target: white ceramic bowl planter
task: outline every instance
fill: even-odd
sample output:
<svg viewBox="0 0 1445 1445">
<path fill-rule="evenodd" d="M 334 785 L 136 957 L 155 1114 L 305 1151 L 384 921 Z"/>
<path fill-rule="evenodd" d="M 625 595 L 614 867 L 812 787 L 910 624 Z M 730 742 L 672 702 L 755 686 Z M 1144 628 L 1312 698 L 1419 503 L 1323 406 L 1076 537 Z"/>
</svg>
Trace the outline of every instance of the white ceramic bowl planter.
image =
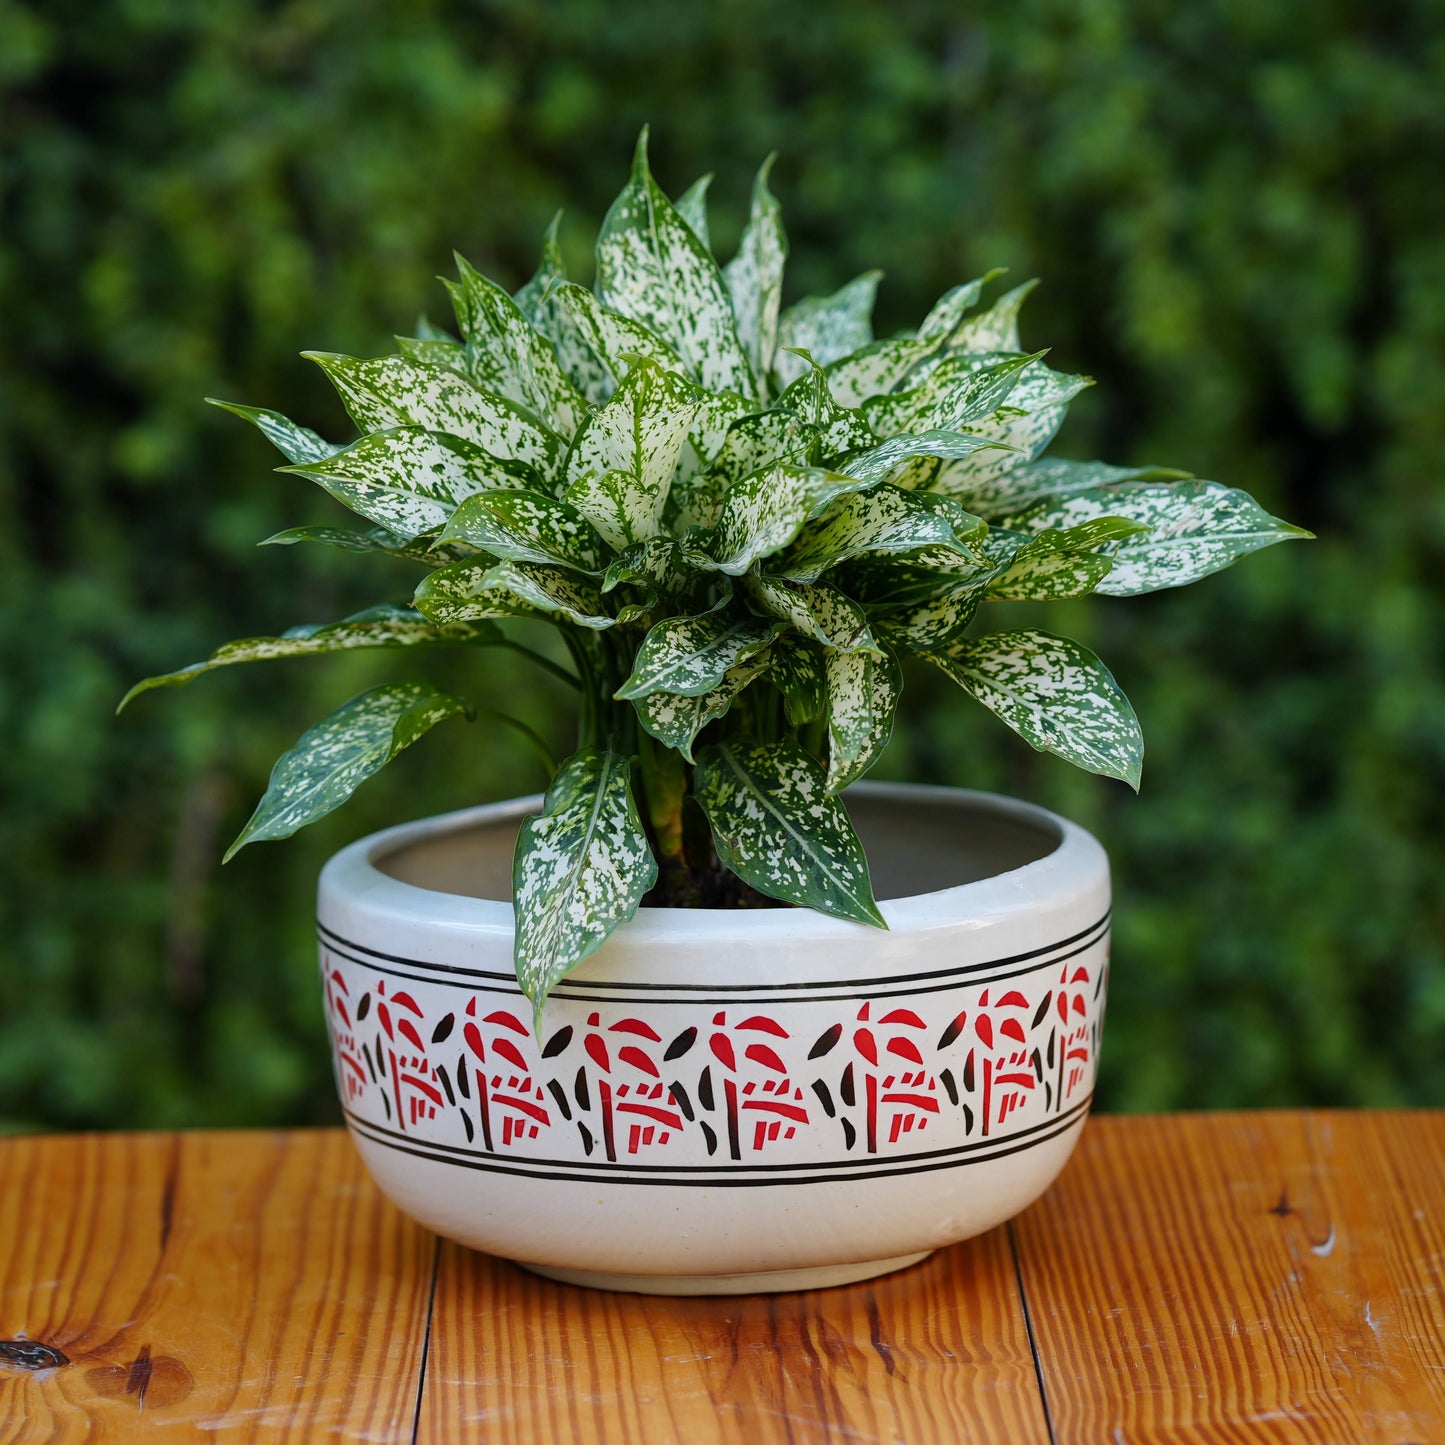
<svg viewBox="0 0 1445 1445">
<path fill-rule="evenodd" d="M 1093 836 L 1049 812 L 998 796 L 933 788 L 863 784 L 847 795 L 890 927 L 887 933 L 797 909 L 725 911 L 646 908 L 552 992 L 539 1041 L 512 971 L 511 851 L 517 827 L 536 799 L 478 808 L 374 834 L 333 857 L 319 883 L 320 953 L 339 1089 L 352 1135 L 377 1183 L 403 1210 L 447 1237 L 567 1281 L 656 1293 L 727 1293 L 841 1284 L 896 1269 L 1006 1220 L 1042 1194 L 1078 1141 L 1091 1098 L 1108 973 L 1108 860 Z"/>
</svg>

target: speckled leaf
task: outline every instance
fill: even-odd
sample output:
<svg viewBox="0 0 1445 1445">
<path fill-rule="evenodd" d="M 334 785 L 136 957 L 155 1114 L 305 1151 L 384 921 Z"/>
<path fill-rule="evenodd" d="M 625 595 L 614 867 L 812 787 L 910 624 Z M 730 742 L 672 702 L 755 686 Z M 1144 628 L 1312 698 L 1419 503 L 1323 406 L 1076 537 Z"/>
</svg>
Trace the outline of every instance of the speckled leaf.
<svg viewBox="0 0 1445 1445">
<path fill-rule="evenodd" d="M 276 411 L 223 401 L 215 398 L 206 398 L 208 404 L 218 407 L 252 423 L 292 463 L 304 463 L 322 460 L 336 453 L 341 447 L 327 442 L 315 432 L 298 424 Z"/>
<path fill-rule="evenodd" d="M 874 432 L 881 437 L 932 430 L 959 431 L 969 423 L 981 423 L 1009 400 L 1031 366 L 1040 358 L 1036 356 L 1020 355 L 996 360 L 962 356 L 951 357 L 929 372 L 920 385 L 893 394 L 871 398 L 861 408 Z"/>
<path fill-rule="evenodd" d="M 696 180 L 677 200 L 676 207 L 679 214 L 688 225 L 705 248 L 711 249 L 707 207 L 707 193 L 714 178 L 713 173 L 707 173 Z"/>
<path fill-rule="evenodd" d="M 862 411 L 840 405 L 833 394 L 826 372 L 811 357 L 803 356 L 808 368 L 778 399 L 776 406 L 791 408 L 816 430 L 819 436 L 818 453 L 824 457 L 852 453 L 872 446 L 878 439 Z"/>
<path fill-rule="evenodd" d="M 613 626 L 615 619 L 605 614 L 597 588 L 570 572 L 530 563 L 494 562 L 488 556 L 454 562 L 431 573 L 419 586 L 414 597 L 415 606 L 436 624 L 491 618 L 560 615 L 584 627 L 600 630 Z"/>
<path fill-rule="evenodd" d="M 426 684 L 416 682 L 379 686 L 353 698 L 310 729 L 275 765 L 266 791 L 244 829 L 225 854 L 225 862 L 250 842 L 284 838 L 338 808 L 367 780 L 435 724 L 469 711 L 467 704 Z"/>
<path fill-rule="evenodd" d="M 661 691 L 687 696 L 700 696 L 715 687 L 731 667 L 763 650 L 780 629 L 744 613 L 716 609 L 700 616 L 669 618 L 653 626 L 638 649 L 631 674 L 615 694 L 618 699 L 633 700 Z"/>
<path fill-rule="evenodd" d="M 747 572 L 756 561 L 785 549 L 794 539 L 806 520 L 826 507 L 836 497 L 861 488 L 864 483 L 819 469 L 783 465 L 744 479 L 726 492 L 718 512 L 718 521 L 703 550 L 689 553 L 696 564 L 737 576 Z"/>
<path fill-rule="evenodd" d="M 470 497 L 459 506 L 440 535 L 440 541 L 460 541 L 507 560 L 559 565 L 594 575 L 602 572 L 607 564 L 607 549 L 590 524 L 571 505 L 531 491 L 492 490 Z"/>
<path fill-rule="evenodd" d="M 937 343 L 913 338 L 893 338 L 874 342 L 825 367 L 834 399 L 842 406 L 856 408 L 869 398 L 893 391 L 919 363 L 935 353 Z"/>
<path fill-rule="evenodd" d="M 959 576 L 933 595 L 877 621 L 878 629 L 889 643 L 907 651 L 929 654 L 948 647 L 962 637 L 972 623 L 983 600 L 992 574 L 990 569 L 981 569 L 974 573 Z"/>
<path fill-rule="evenodd" d="M 861 778 L 874 764 L 891 737 L 903 677 L 895 659 L 887 652 L 845 652 L 829 649 L 825 654 L 829 747 L 827 785 L 829 792 L 837 792 Z"/>
<path fill-rule="evenodd" d="M 954 287 L 937 302 L 918 329 L 917 335 L 919 339 L 947 345 L 952 341 L 968 313 L 976 306 L 984 288 L 1003 271 L 995 268 L 985 275 L 970 282 Z M 975 350 L 1002 350 L 1007 348 L 986 348 L 974 347 Z"/>
<path fill-rule="evenodd" d="M 487 392 L 459 373 L 397 356 L 366 360 L 328 353 L 308 352 L 302 354 L 320 366 L 335 387 L 354 422 L 364 434 L 400 427 L 415 427 L 458 437 L 493 455 L 522 463 L 545 477 L 554 474 L 566 449 L 566 442 L 519 404 L 496 392 Z"/>
<path fill-rule="evenodd" d="M 563 616 L 577 625 L 595 630 L 604 630 L 613 626 L 615 619 L 605 612 L 597 585 L 563 569 L 533 563 L 504 561 L 491 568 L 484 580 L 485 587 L 502 589 L 518 597 L 541 612 Z"/>
<path fill-rule="evenodd" d="M 796 635 L 779 637 L 766 656 L 770 680 L 782 696 L 786 721 L 790 727 L 799 727 L 822 715 L 826 698 L 826 685 L 822 646 L 813 640 Z"/>
<path fill-rule="evenodd" d="M 828 794 L 823 767 L 791 738 L 767 745 L 744 737 L 700 749 L 695 776 L 695 793 L 710 822 L 719 858 L 745 882 L 768 896 L 835 916 L 887 928 L 873 896 L 865 854 L 841 801 Z"/>
<path fill-rule="evenodd" d="M 424 537 L 409 544 L 384 528 L 374 526 L 363 531 L 322 526 L 304 526 L 285 530 L 263 540 L 259 545 L 293 545 L 306 542 L 320 544 L 355 553 L 382 553 L 434 567 L 438 564 L 438 557 Z"/>
<path fill-rule="evenodd" d="M 1137 790 L 1142 766 L 1143 739 L 1135 713 L 1107 668 L 1090 650 L 1073 641 L 1035 630 L 990 634 L 929 656 L 937 665 L 1007 723 L 1035 749 L 1053 753 L 1089 771 L 1121 779 Z"/>
<path fill-rule="evenodd" d="M 607 214 L 597 244 L 597 292 L 606 306 L 645 325 L 676 347 L 694 376 L 710 391 L 736 390 L 755 400 L 760 395 L 736 327 L 727 287 L 710 253 L 652 178 L 647 161 L 647 134 L 645 129 L 638 141 L 631 178 Z"/>
<path fill-rule="evenodd" d="M 326 459 L 279 469 L 310 477 L 351 510 L 407 541 L 443 525 L 457 506 L 466 497 L 491 487 L 516 488 L 537 482 L 534 471 L 518 463 L 501 460 L 457 438 L 406 426 L 366 437 Z"/>
<path fill-rule="evenodd" d="M 555 213 L 544 234 L 538 265 L 532 277 L 514 294 L 513 299 L 519 311 L 535 330 L 555 341 L 551 328 L 551 309 L 548 303 L 549 293 L 567 281 L 566 267 L 559 241 L 559 235 L 563 212 L 559 211 Z"/>
<path fill-rule="evenodd" d="M 836 470 L 865 482 L 877 482 L 893 477 L 910 459 L 921 458 L 957 459 L 997 444 L 985 439 L 951 431 L 933 430 L 914 435 L 907 434 L 890 437 L 876 446 L 839 461 Z"/>
<path fill-rule="evenodd" d="M 470 374 L 479 385 L 517 403 L 562 436 L 570 438 L 585 413 L 586 404 L 563 371 L 552 343 L 532 327 L 511 297 L 458 255 L 456 261 L 461 281 L 456 295 Z"/>
<path fill-rule="evenodd" d="M 1099 462 L 1087 462 L 1043 457 L 1017 466 L 1004 473 L 974 481 L 965 489 L 947 488 L 972 510 L 990 519 L 1015 515 L 1045 499 L 1059 499 L 1106 486 L 1139 481 L 1170 481 L 1193 480 L 1188 473 L 1160 467 L 1118 467 Z"/>
<path fill-rule="evenodd" d="M 822 584 L 797 582 L 764 574 L 754 574 L 745 578 L 745 589 L 748 597 L 759 609 L 786 622 L 803 635 L 842 650 L 876 649 L 877 645 L 862 608 L 838 590 Z"/>
<path fill-rule="evenodd" d="M 1038 284 L 1037 280 L 1030 280 L 1002 296 L 986 311 L 964 321 L 953 331 L 949 339 L 952 348 L 977 352 L 1016 352 L 1021 350 L 1018 317 L 1023 302 Z"/>
<path fill-rule="evenodd" d="M 869 345 L 873 339 L 871 320 L 881 271 L 869 271 L 851 281 L 830 296 L 807 298 L 784 311 L 779 318 L 778 349 L 774 358 L 774 368 L 780 386 L 785 387 L 805 373 L 807 362 L 784 348 L 807 350 L 818 365 L 825 367 Z"/>
<path fill-rule="evenodd" d="M 811 582 L 836 564 L 865 553 L 899 553 L 933 546 L 984 560 L 977 549 L 988 525 L 950 498 L 907 491 L 883 483 L 869 491 L 846 496 L 836 501 L 822 517 L 808 525 L 790 550 L 774 565 L 777 572 L 796 581 Z"/>
<path fill-rule="evenodd" d="M 731 708 L 738 695 L 759 676 L 768 670 L 770 651 L 756 654 L 731 667 L 711 690 L 699 696 L 665 692 L 656 692 L 635 700 L 634 705 L 640 725 L 654 738 L 679 752 L 689 762 L 693 762 L 693 746 L 698 735 L 707 724 L 725 715 Z"/>
<path fill-rule="evenodd" d="M 1105 517 L 1070 529 L 1050 529 L 1033 536 L 995 527 L 988 536 L 988 548 L 996 564 L 985 595 L 991 600 L 1048 600 L 1085 596 L 1095 591 L 1114 566 L 1112 558 L 1096 549 L 1147 529 L 1124 518 Z"/>
<path fill-rule="evenodd" d="M 631 759 L 615 751 L 588 748 L 562 763 L 547 792 L 542 815 L 525 820 L 518 837 L 514 866 L 515 965 L 518 981 L 539 1015 L 551 989 L 630 917 L 656 880 L 657 870 L 630 787 Z"/>
<path fill-rule="evenodd" d="M 1229 566 L 1240 557 L 1285 540 L 1308 538 L 1311 534 L 1266 513 L 1248 493 L 1206 481 L 1112 487 L 1080 493 L 1054 505 L 1046 503 L 1026 514 L 1017 524 L 1028 530 L 1074 527 L 1107 516 L 1122 517 L 1142 524 L 1149 529 L 1105 548 L 1114 558 L 1114 567 L 1097 589 L 1103 595 L 1128 596 L 1187 584 Z"/>
<path fill-rule="evenodd" d="M 612 546 L 620 548 L 661 534 L 664 509 L 678 459 L 700 401 L 697 388 L 683 377 L 640 359 L 604 408 L 591 412 L 577 433 L 567 459 L 568 499 Z"/>
<path fill-rule="evenodd" d="M 678 544 L 670 537 L 656 537 L 624 549 L 607 566 L 602 585 L 602 593 L 607 593 L 624 584 L 641 584 L 655 588 L 677 578 L 680 568 L 677 558 Z"/>
<path fill-rule="evenodd" d="M 571 282 L 558 288 L 549 301 L 565 325 L 565 343 L 559 343 L 559 355 L 589 402 L 599 406 L 606 402 L 628 372 L 633 357 L 645 357 L 669 371 L 685 373 L 689 370 L 674 348 L 642 324 L 605 308 L 591 292 Z"/>
<path fill-rule="evenodd" d="M 760 385 L 771 371 L 777 343 L 784 267 L 788 248 L 779 205 L 767 186 L 768 177 L 777 154 L 767 157 L 756 176 L 751 197 L 750 214 L 735 257 L 723 270 L 736 322 L 738 335 Z"/>
<path fill-rule="evenodd" d="M 441 367 L 467 375 L 466 349 L 456 340 L 419 337 L 399 337 L 395 338 L 399 354 L 414 362 L 430 366 Z"/>
<path fill-rule="evenodd" d="M 116 711 L 120 711 L 136 697 L 155 688 L 187 685 L 212 670 L 242 663 L 324 654 L 362 648 L 396 648 L 472 644 L 494 641 L 500 636 L 494 627 L 484 623 L 438 627 L 413 609 L 383 605 L 361 611 L 335 623 L 297 626 L 280 635 L 236 640 L 220 646 L 208 659 L 173 672 L 144 679 L 130 688 Z"/>
</svg>

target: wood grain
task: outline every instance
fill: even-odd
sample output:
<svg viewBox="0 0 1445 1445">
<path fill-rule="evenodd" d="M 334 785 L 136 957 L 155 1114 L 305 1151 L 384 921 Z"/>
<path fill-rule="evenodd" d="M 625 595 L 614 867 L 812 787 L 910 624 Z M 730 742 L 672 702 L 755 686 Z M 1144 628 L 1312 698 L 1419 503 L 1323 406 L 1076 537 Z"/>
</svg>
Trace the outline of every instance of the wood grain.
<svg viewBox="0 0 1445 1445">
<path fill-rule="evenodd" d="M 380 1200 L 344 1134 L 308 1132 L 86 1137 L 6 1141 L 0 1144 L 0 1337 L 38 1340 L 64 1353 L 70 1363 L 48 1371 L 0 1369 L 0 1439 L 5 1442 L 149 1440 L 160 1427 L 184 1424 L 186 1437 L 226 1440 L 313 1440 L 329 1434 L 379 1441 L 411 1439 L 435 1241 Z"/>
<path fill-rule="evenodd" d="M 1445 1438 L 1445 1118 L 1438 1114 L 1290 1114 L 1094 1120 L 1058 1187 L 1012 1225 L 1043 1370 L 1046 1397 L 1058 1445 L 1307 1442 L 1427 1445 Z"/>
<path fill-rule="evenodd" d="M 893 1276 L 839 1289 L 771 1296 L 679 1299 L 603 1293 L 545 1281 L 507 1263 L 444 1244 L 440 1263 L 418 1438 L 429 1445 L 553 1441 L 692 1445 L 839 1442 L 976 1442 L 980 1445 L 1028 1445 L 1049 1440 L 1006 1232 L 998 1230 Z"/>
</svg>

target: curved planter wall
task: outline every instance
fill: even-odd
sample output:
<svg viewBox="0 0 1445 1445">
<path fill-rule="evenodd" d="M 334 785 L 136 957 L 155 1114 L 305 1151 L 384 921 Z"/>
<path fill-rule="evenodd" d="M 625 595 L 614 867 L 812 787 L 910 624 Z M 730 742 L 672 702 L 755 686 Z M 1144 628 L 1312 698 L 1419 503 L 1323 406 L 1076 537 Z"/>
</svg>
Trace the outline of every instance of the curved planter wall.
<svg viewBox="0 0 1445 1445">
<path fill-rule="evenodd" d="M 847 796 L 873 863 L 888 933 L 792 909 L 740 912 L 646 909 L 553 992 L 538 1041 L 511 968 L 510 850 L 517 826 L 537 799 L 474 809 L 375 834 L 336 855 L 321 874 L 320 953 L 338 1084 L 349 1127 L 377 1183 L 401 1208 L 443 1235 L 564 1279 L 658 1292 L 725 1292 L 847 1282 L 899 1266 L 997 1224 L 1032 1202 L 1058 1174 L 1078 1138 L 1091 1098 L 1108 973 L 1108 861 L 1090 834 L 1042 810 L 988 794 L 864 784 Z"/>
</svg>

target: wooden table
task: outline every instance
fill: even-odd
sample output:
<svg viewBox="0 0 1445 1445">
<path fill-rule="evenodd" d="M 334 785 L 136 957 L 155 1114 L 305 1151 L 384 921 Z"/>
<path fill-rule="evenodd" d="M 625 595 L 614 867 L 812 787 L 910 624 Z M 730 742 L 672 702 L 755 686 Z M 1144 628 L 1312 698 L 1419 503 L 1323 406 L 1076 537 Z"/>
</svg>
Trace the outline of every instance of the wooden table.
<svg viewBox="0 0 1445 1445">
<path fill-rule="evenodd" d="M 892 1277 L 831 1291 L 753 1298 L 665 1299 L 598 1293 L 555 1284 L 440 1241 L 395 1213 L 370 1184 L 345 1136 L 332 1131 L 94 1136 L 0 1140 L 0 1365 L 0 1441 L 208 1439 L 506 1442 L 977 1442 L 1142 1445 L 1146 1442 L 1445 1442 L 1445 1114 L 1308 1112 L 1094 1119 L 1060 1184 L 1015 1222 Z"/>
</svg>

